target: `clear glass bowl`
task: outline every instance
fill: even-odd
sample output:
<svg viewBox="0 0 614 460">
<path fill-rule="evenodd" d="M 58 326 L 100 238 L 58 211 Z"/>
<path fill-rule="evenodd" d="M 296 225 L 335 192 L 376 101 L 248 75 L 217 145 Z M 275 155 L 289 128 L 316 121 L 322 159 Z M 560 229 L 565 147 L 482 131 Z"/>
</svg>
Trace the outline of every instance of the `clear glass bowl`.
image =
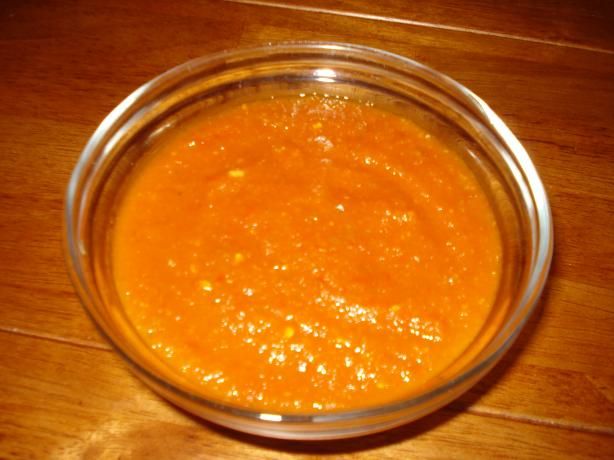
<svg viewBox="0 0 614 460">
<path fill-rule="evenodd" d="M 336 43 L 299 42 L 228 51 L 190 61 L 163 74 L 133 92 L 106 117 L 87 144 L 75 168 L 67 190 L 65 218 L 65 243 L 71 276 L 84 306 L 102 333 L 144 382 L 164 397 L 187 410 L 213 422 L 241 431 L 272 437 L 294 439 L 329 439 L 356 436 L 383 430 L 421 417 L 452 401 L 469 388 L 491 368 L 511 345 L 532 312 L 546 279 L 551 259 L 553 238 L 551 214 L 544 188 L 527 152 L 498 116 L 476 95 L 448 77 L 407 58 L 367 47 Z M 341 412 L 294 414 L 261 413 L 206 398 L 183 386 L 174 374 L 160 362 L 140 339 L 124 314 L 115 289 L 110 268 L 109 243 L 118 196 L 124 181 L 140 158 L 159 135 L 198 112 L 230 102 L 253 100 L 272 94 L 296 94 L 300 92 L 341 95 L 357 99 L 375 101 L 423 126 L 457 151 L 473 170 L 487 193 L 497 216 L 503 240 L 503 273 L 496 304 L 479 335 L 462 356 L 441 374 L 430 390 L 383 406 Z"/>
</svg>

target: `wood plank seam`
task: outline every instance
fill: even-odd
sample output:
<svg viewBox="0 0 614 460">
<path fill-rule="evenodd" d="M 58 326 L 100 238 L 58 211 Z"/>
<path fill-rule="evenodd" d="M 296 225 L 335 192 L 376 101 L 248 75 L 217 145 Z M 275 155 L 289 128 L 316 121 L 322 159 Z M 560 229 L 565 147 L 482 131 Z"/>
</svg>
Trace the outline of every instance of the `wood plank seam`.
<svg viewBox="0 0 614 460">
<path fill-rule="evenodd" d="M 85 348 L 87 348 L 104 351 L 113 351 L 113 348 L 105 343 L 100 343 L 93 341 L 84 340 L 75 338 L 69 338 L 57 335 L 44 333 L 36 331 L 32 331 L 20 328 L 0 326 L 0 332 L 22 336 L 30 338 L 38 339 Z"/>
<path fill-rule="evenodd" d="M 490 417 L 498 419 L 510 420 L 515 422 L 524 423 L 540 426 L 544 426 L 581 432 L 612 436 L 614 438 L 614 427 L 601 427 L 589 424 L 579 423 L 566 423 L 551 419 L 534 415 L 529 416 L 485 408 L 468 407 L 463 409 L 466 412 L 483 417 Z M 454 402 L 451 404 L 452 408 L 455 404 Z M 459 408 L 454 410 L 460 411 Z"/>
<path fill-rule="evenodd" d="M 292 5 L 281 2 L 277 2 L 264 0 L 222 0 L 226 2 L 265 7 L 294 10 L 304 12 L 320 14 L 326 14 L 349 17 L 359 19 L 386 22 L 442 30 L 501 38 L 553 46 L 582 50 L 611 55 L 614 55 L 614 50 L 559 41 L 543 39 L 499 32 L 489 31 L 473 28 L 406 19 L 389 16 L 383 16 L 372 14 L 326 8 L 301 5 Z"/>
</svg>

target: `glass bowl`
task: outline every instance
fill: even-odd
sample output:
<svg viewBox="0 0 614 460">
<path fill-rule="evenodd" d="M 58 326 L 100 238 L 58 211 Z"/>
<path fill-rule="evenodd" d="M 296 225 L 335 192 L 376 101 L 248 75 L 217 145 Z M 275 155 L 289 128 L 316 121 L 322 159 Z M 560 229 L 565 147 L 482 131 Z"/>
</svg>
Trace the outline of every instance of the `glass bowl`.
<svg viewBox="0 0 614 460">
<path fill-rule="evenodd" d="M 65 219 L 65 245 L 70 274 L 83 305 L 103 335 L 143 381 L 166 399 L 205 419 L 241 431 L 278 438 L 309 440 L 351 437 L 383 430 L 420 418 L 455 399 L 489 371 L 517 337 L 533 309 L 545 283 L 551 259 L 553 238 L 551 214 L 545 190 L 527 152 L 499 117 L 478 97 L 455 81 L 415 61 L 377 49 L 340 43 L 298 42 L 227 51 L 193 60 L 166 72 L 133 92 L 104 119 L 85 147 L 71 177 L 66 196 Z M 503 241 L 503 272 L 495 304 L 481 332 L 459 359 L 443 371 L 429 391 L 381 406 L 347 411 L 297 414 L 263 413 L 205 398 L 182 385 L 171 370 L 162 365 L 137 334 L 122 310 L 110 269 L 110 238 L 115 209 L 122 186 L 137 162 L 159 135 L 198 112 L 226 103 L 258 99 L 273 94 L 293 94 L 313 92 L 373 101 L 416 122 L 454 148 L 472 169 L 490 199 L 497 218 Z"/>
</svg>

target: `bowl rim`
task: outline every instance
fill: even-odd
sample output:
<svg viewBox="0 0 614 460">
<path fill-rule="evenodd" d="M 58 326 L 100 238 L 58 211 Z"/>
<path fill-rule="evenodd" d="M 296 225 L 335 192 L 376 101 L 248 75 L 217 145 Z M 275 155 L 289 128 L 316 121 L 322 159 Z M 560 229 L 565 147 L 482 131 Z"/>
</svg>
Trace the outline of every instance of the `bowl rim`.
<svg viewBox="0 0 614 460">
<path fill-rule="evenodd" d="M 70 277 L 85 310 L 97 329 L 115 351 L 135 370 L 156 384 L 177 395 L 214 410 L 256 422 L 326 424 L 350 420 L 356 420 L 404 411 L 439 397 L 468 381 L 478 377 L 492 367 L 511 346 L 533 312 L 546 282 L 551 263 L 553 250 L 553 227 L 551 210 L 544 186 L 530 157 L 520 142 L 506 125 L 484 101 L 467 88 L 450 77 L 412 59 L 391 52 L 368 46 L 330 41 L 280 41 L 264 45 L 229 49 L 201 56 L 178 65 L 160 74 L 137 88 L 113 109 L 98 126 L 82 151 L 70 178 L 64 200 L 63 244 L 65 257 Z M 483 359 L 455 377 L 423 392 L 405 399 L 372 407 L 328 412 L 296 413 L 270 413 L 236 406 L 204 397 L 181 388 L 139 364 L 112 337 L 97 320 L 91 309 L 91 294 L 84 278 L 80 254 L 83 250 L 73 228 L 74 216 L 81 212 L 76 193 L 82 180 L 87 179 L 87 174 L 98 147 L 106 132 L 119 121 L 122 115 L 139 102 L 140 98 L 157 86 L 193 69 L 230 58 L 240 59 L 255 55 L 278 53 L 292 54 L 293 51 L 311 51 L 318 53 L 338 52 L 383 60 L 396 68 L 417 69 L 463 96 L 463 102 L 483 115 L 503 141 L 524 175 L 536 207 L 538 242 L 531 258 L 532 265 L 523 296 L 514 307 L 516 312 L 493 337 L 504 335 L 502 344 Z M 515 318 L 523 310 L 524 316 Z M 336 54 L 329 54 L 330 58 L 334 59 Z"/>
</svg>

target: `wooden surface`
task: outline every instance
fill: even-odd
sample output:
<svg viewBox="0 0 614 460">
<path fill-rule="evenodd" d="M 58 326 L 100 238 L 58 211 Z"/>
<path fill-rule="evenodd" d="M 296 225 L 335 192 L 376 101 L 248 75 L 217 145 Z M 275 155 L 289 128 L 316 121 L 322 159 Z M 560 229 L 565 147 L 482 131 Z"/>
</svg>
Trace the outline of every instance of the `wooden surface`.
<svg viewBox="0 0 614 460">
<path fill-rule="evenodd" d="M 398 0 L 152 1 L 100 1 L 5 1 L 0 4 L 0 350 L 0 458 L 283 458 L 309 455 L 374 458 L 531 458 L 612 458 L 614 450 L 614 25 L 612 2 L 446 0 L 405 2 Z M 551 200 L 555 224 L 555 254 L 552 272 L 539 308 L 511 351 L 487 377 L 460 400 L 421 421 L 384 433 L 355 440 L 309 444 L 260 439 L 202 423 L 169 405 L 145 388 L 101 339 L 80 306 L 66 274 L 61 247 L 63 193 L 72 168 L 87 139 L 105 115 L 133 89 L 168 68 L 199 55 L 226 48 L 289 39 L 317 39 L 347 41 L 383 48 L 418 60 L 448 74 L 475 91 L 499 113 L 526 146 L 539 169 Z"/>
</svg>

